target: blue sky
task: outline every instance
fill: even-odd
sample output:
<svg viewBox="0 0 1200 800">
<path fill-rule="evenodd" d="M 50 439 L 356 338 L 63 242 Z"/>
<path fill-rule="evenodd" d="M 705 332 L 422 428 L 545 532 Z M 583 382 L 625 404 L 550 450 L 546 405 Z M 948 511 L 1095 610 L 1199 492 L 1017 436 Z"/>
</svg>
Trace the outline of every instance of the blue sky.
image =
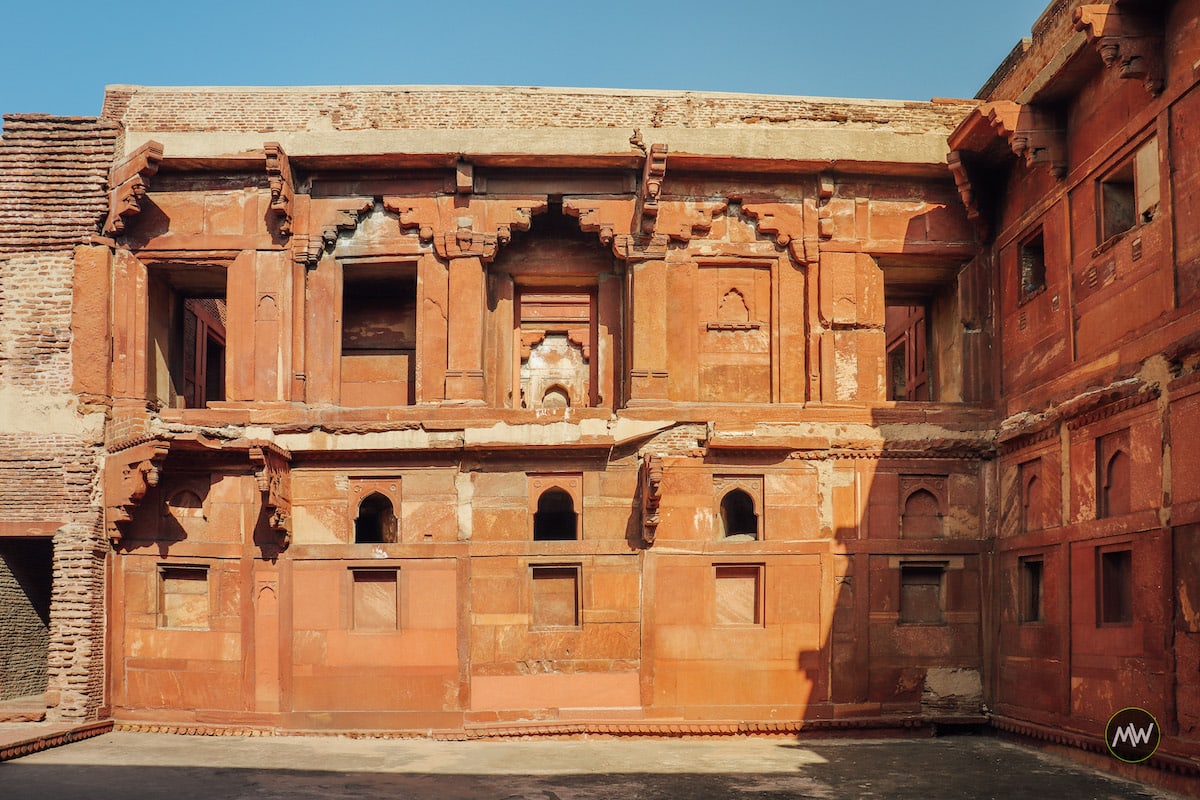
<svg viewBox="0 0 1200 800">
<path fill-rule="evenodd" d="M 1009 0 L 1001 4 L 966 0 L 710 0 L 638 2 L 627 0 L 473 0 L 241 1 L 220 0 L 104 3 L 93 0 L 29 0 L 10 4 L 0 16 L 0 113 L 99 114 L 105 84 L 188 85 L 474 84 L 669 89 L 920 100 L 972 96 L 1021 37 L 1026 35 L 1049 0 Z"/>
</svg>

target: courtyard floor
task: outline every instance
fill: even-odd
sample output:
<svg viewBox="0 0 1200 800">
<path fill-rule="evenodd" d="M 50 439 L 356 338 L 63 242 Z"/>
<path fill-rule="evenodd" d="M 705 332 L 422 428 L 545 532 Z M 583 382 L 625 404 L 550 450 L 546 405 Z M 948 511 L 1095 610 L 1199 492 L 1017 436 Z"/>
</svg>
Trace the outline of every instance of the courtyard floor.
<svg viewBox="0 0 1200 800">
<path fill-rule="evenodd" d="M 968 736 L 917 740 L 797 740 L 773 738 L 508 740 L 459 742 L 331 737 L 205 737 L 142 733 L 112 733 L 0 763 L 0 797 L 6 800 L 87 798 L 91 800 L 211 800 L 392 799 L 585 800 L 604 798 L 631 800 L 832 798 L 947 799 L 975 798 L 1173 799 L 1178 795 L 1130 782 L 996 738 Z"/>
</svg>

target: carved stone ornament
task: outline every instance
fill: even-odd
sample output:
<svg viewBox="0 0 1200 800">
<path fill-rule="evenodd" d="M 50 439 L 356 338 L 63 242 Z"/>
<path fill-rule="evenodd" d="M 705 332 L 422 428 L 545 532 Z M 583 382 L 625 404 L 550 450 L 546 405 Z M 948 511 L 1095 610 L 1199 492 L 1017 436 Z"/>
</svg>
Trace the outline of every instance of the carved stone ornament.
<svg viewBox="0 0 1200 800">
<path fill-rule="evenodd" d="M 668 147 L 664 144 L 651 144 L 645 160 L 641 185 L 639 191 L 635 214 L 637 222 L 636 229 L 646 236 L 655 233 L 655 224 L 659 209 L 659 200 L 665 178 Z"/>
<path fill-rule="evenodd" d="M 148 179 L 156 173 L 163 158 L 163 144 L 149 140 L 112 169 L 109 180 L 109 205 L 107 218 L 103 230 L 106 236 L 122 235 L 126 226 L 126 219 L 141 212 L 141 201 L 145 198 L 148 186 Z"/>
<path fill-rule="evenodd" d="M 162 440 L 154 440 L 137 444 L 108 456 L 104 474 L 105 516 L 107 536 L 115 547 L 124 537 L 126 525 L 132 520 L 134 511 L 141 503 L 148 489 L 158 485 L 162 465 L 170 449 L 170 443 Z"/>
<path fill-rule="evenodd" d="M 643 528 L 643 540 L 649 545 L 653 545 L 660 520 L 660 515 L 659 511 L 662 494 L 663 464 L 660 456 L 652 454 L 645 454 L 641 468 L 641 484 Z"/>
<path fill-rule="evenodd" d="M 249 446 L 248 453 L 249 459 L 257 468 L 255 475 L 257 487 L 263 494 L 264 504 L 271 509 L 269 524 L 279 537 L 281 547 L 285 548 L 291 543 L 291 516 L 290 453 L 268 442 L 254 442 Z"/>
<path fill-rule="evenodd" d="M 313 226 L 313 230 L 307 233 L 298 233 L 291 238 L 291 249 L 295 263 L 304 265 L 310 269 L 315 268 L 326 249 L 335 245 L 341 232 L 355 231 L 363 215 L 374 207 L 373 198 L 359 198 L 350 205 L 337 208 L 330 212 L 327 219 Z"/>
<path fill-rule="evenodd" d="M 1164 40 L 1161 23 L 1146 14 L 1115 5 L 1088 4 L 1077 7 L 1072 14 L 1075 30 L 1085 32 L 1089 40 L 1096 48 L 1106 68 L 1116 68 L 1121 78 L 1141 80 L 1149 93 L 1155 97 L 1161 93 L 1165 85 Z"/>
<path fill-rule="evenodd" d="M 294 181 L 287 156 L 280 144 L 275 142 L 269 142 L 264 145 L 266 169 L 271 196 L 269 210 L 276 218 L 280 235 L 286 237 L 292 234 L 292 205 L 294 198 Z"/>
<path fill-rule="evenodd" d="M 765 234 L 774 234 L 776 243 L 779 247 L 787 249 L 793 260 L 800 264 L 809 263 L 805 237 L 806 232 L 804 210 L 803 206 L 791 203 L 743 198 L 741 206 L 742 213 L 754 221 L 759 232 Z"/>
</svg>

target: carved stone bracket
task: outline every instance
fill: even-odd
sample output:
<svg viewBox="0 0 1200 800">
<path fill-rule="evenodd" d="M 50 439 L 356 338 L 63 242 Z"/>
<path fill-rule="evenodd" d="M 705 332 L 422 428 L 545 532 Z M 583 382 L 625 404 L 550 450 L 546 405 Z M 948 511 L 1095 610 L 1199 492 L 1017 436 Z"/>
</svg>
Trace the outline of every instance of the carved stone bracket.
<svg viewBox="0 0 1200 800">
<path fill-rule="evenodd" d="M 643 531 L 643 540 L 649 545 L 653 545 L 660 520 L 660 506 L 662 494 L 663 464 L 660 456 L 652 454 L 645 454 L 641 467 L 641 488 Z"/>
<path fill-rule="evenodd" d="M 742 213 L 754 220 L 760 233 L 775 235 L 775 242 L 779 247 L 787 249 L 792 259 L 801 264 L 811 263 L 808 250 L 817 248 L 815 240 L 806 248 L 806 233 L 804 209 L 801 205 L 770 200 L 762 201 L 745 197 L 741 205 Z"/>
<path fill-rule="evenodd" d="M 963 151 L 955 150 L 947 154 L 947 163 L 956 185 L 961 200 L 966 210 L 967 217 L 976 227 L 979 236 L 982 241 L 989 241 L 991 232 L 989 222 L 981 212 L 977 194 L 974 188 L 969 171 L 963 159 Z"/>
<path fill-rule="evenodd" d="M 1146 90 L 1153 96 L 1160 95 L 1165 85 L 1164 40 L 1161 23 L 1146 14 L 1127 9 L 1118 5 L 1087 4 L 1077 7 L 1072 14 L 1075 29 L 1086 33 L 1088 39 L 1096 48 L 1106 68 L 1116 67 L 1121 78 L 1142 80 Z"/>
<path fill-rule="evenodd" d="M 432 243 L 439 257 L 447 259 L 477 257 L 487 262 L 495 258 L 499 246 L 510 242 L 513 230 L 524 231 L 531 227 L 533 216 L 544 211 L 549 205 L 544 197 L 473 201 L 466 208 L 453 205 L 453 198 L 418 198 L 385 196 L 383 200 L 384 208 L 398 215 L 399 226 L 402 231 L 416 230 L 421 242 Z"/>
<path fill-rule="evenodd" d="M 401 231 L 417 230 L 419 241 L 429 243 L 433 241 L 440 216 L 436 198 L 430 197 L 418 198 L 385 196 L 383 199 L 384 209 L 397 214 Z"/>
<path fill-rule="evenodd" d="M 834 232 L 834 223 L 832 211 L 829 205 L 835 191 L 835 184 L 832 176 L 821 174 L 818 180 L 818 234 L 819 240 L 827 240 L 832 239 Z M 813 242 L 812 252 L 808 253 L 808 262 L 814 262 L 817 258 L 817 243 Z"/>
<path fill-rule="evenodd" d="M 452 259 L 470 257 L 476 257 L 486 262 L 493 260 L 498 249 L 499 239 L 497 235 L 481 233 L 468 229 L 462 229 L 455 232 L 445 233 L 434 238 L 434 246 L 438 255 L 445 259 Z"/>
<path fill-rule="evenodd" d="M 275 142 L 268 142 L 264 146 L 266 169 L 271 196 L 269 210 L 277 219 L 278 230 L 281 236 L 290 236 L 292 231 L 292 203 L 294 199 L 294 179 L 287 156 L 281 145 Z"/>
<path fill-rule="evenodd" d="M 661 260 L 666 258 L 669 242 L 669 237 L 665 235 L 638 235 L 624 234 L 615 236 L 612 245 L 613 253 L 619 258 L 626 261 Z"/>
<path fill-rule="evenodd" d="M 1016 123 L 1016 129 L 1008 137 L 1011 148 L 1018 157 L 1023 157 L 1028 167 L 1043 166 L 1057 179 L 1062 179 L 1067 173 L 1066 142 L 1065 132 L 1049 112 L 1027 105 L 1021 106 Z"/>
<path fill-rule="evenodd" d="M 134 511 L 144 498 L 148 488 L 158 485 L 162 465 L 170 449 L 170 442 L 153 439 L 109 455 L 105 467 L 104 480 L 106 533 L 113 545 L 118 545 L 125 533 L 125 527 L 132 519 Z"/>
<path fill-rule="evenodd" d="M 313 226 L 313 230 L 306 234 L 297 234 L 292 237 L 291 247 L 295 263 L 302 264 L 311 269 L 316 267 L 324 251 L 335 244 L 340 233 L 356 229 L 360 220 L 374 205 L 373 198 L 359 198 L 353 205 L 340 207 L 333 210 L 323 222 Z"/>
<path fill-rule="evenodd" d="M 655 227 L 660 233 L 678 241 L 689 241 L 694 237 L 702 237 L 708 234 L 712 227 L 716 216 L 723 213 L 728 206 L 726 201 L 685 201 L 661 203 Z"/>
<path fill-rule="evenodd" d="M 140 213 L 142 201 L 146 195 L 148 179 L 156 173 L 163 156 L 163 144 L 150 140 L 130 154 L 127 158 L 112 168 L 109 179 L 109 203 L 108 214 L 103 231 L 107 236 L 117 236 L 124 232 L 127 218 Z"/>
<path fill-rule="evenodd" d="M 617 236 L 628 236 L 631 232 L 631 202 L 627 199 L 605 199 L 590 197 L 563 197 L 563 213 L 575 217 L 579 220 L 580 231 L 587 233 L 597 233 L 602 244 L 613 245 Z"/>
<path fill-rule="evenodd" d="M 291 516 L 290 453 L 268 442 L 255 441 L 250 444 L 248 451 L 249 460 L 258 468 L 255 474 L 257 487 L 264 497 L 264 502 L 271 510 L 269 524 L 279 537 L 281 547 L 286 548 L 291 542 Z"/>
<path fill-rule="evenodd" d="M 655 233 L 655 224 L 659 209 L 659 201 L 666 172 L 666 166 L 668 147 L 664 144 L 651 144 L 646 157 L 635 209 L 636 229 L 647 236 Z"/>
</svg>

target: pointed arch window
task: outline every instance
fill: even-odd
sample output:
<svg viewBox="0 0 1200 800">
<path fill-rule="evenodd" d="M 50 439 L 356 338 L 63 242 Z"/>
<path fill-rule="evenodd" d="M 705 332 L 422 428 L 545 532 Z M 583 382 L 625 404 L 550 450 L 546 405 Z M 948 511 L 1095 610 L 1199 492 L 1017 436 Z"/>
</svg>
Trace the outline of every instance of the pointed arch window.
<svg viewBox="0 0 1200 800">
<path fill-rule="evenodd" d="M 743 489 L 735 488 L 727 492 L 722 498 L 720 505 L 720 514 L 723 537 L 728 538 L 735 537 L 757 539 L 759 532 L 759 517 L 756 511 L 753 497 Z"/>
<path fill-rule="evenodd" d="M 358 513 L 354 521 L 355 543 L 396 543 L 398 539 L 398 525 L 391 499 L 375 491 L 363 499 L 358 508 Z"/>
<path fill-rule="evenodd" d="M 565 541 L 578 539 L 578 518 L 573 497 L 566 491 L 556 486 L 543 491 L 538 499 L 533 526 L 533 537 L 535 541 Z"/>
</svg>

